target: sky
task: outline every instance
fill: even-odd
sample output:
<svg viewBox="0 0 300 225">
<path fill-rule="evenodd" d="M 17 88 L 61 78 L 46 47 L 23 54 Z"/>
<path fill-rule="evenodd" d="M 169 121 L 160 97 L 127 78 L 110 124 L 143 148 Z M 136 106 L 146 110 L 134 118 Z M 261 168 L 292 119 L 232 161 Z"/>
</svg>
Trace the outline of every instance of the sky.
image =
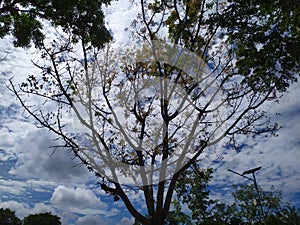
<svg viewBox="0 0 300 225">
<path fill-rule="evenodd" d="M 11 38 L 7 37 L 0 41 L 0 162 L 0 208 L 9 208 L 15 211 L 18 217 L 22 218 L 30 213 L 51 212 L 60 216 L 64 225 L 109 224 L 132 224 L 133 220 L 121 201 L 115 202 L 101 190 L 93 175 L 86 170 L 69 152 L 60 150 L 54 151 L 49 147 L 57 144 L 51 134 L 46 129 L 38 129 L 32 120 L 24 112 L 16 99 L 7 87 L 9 79 L 13 77 L 15 81 L 20 81 L 29 74 L 37 72 L 31 61 L 39 57 L 35 48 L 25 49 L 13 48 Z M 244 144 L 241 151 L 218 149 L 203 154 L 202 166 L 206 168 L 211 167 L 215 168 L 214 177 L 210 184 L 213 197 L 226 202 L 232 201 L 231 193 L 233 184 L 249 183 L 250 181 L 229 172 L 228 168 L 241 173 L 255 167 L 262 166 L 261 170 L 255 174 L 259 185 L 266 190 L 270 190 L 272 186 L 283 191 L 284 199 L 300 208 L 300 168 L 299 164 L 300 152 L 300 141 L 299 137 L 300 129 L 299 117 L 300 113 L 300 83 L 294 83 L 279 101 L 265 106 L 268 115 L 282 127 L 279 131 L 277 137 L 270 136 L 252 137 L 240 136 L 239 141 Z M 130 41 L 131 33 L 126 31 L 139 8 L 128 1 L 117 1 L 105 9 L 107 25 L 114 37 L 116 46 L 122 46 Z M 140 195 L 135 193 L 130 193 L 130 197 L 138 202 Z"/>
</svg>

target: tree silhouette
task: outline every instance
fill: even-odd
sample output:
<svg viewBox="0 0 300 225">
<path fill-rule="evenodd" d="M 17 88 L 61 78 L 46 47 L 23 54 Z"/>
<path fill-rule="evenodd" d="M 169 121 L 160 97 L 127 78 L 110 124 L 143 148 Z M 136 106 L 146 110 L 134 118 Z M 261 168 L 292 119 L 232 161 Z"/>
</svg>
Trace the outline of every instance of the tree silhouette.
<svg viewBox="0 0 300 225">
<path fill-rule="evenodd" d="M 0 211 L 0 224 L 5 225 L 21 225 L 21 220 L 15 216 L 15 212 L 14 212 L 9 209 L 5 209 L 1 208 Z"/>
<path fill-rule="evenodd" d="M 35 63 L 41 70 L 41 75 L 30 75 L 27 80 L 17 87 L 11 80 L 11 88 L 26 111 L 43 127 L 47 128 L 61 139 L 63 144 L 56 146 L 70 149 L 98 178 L 102 189 L 113 196 L 115 200 L 122 199 L 130 213 L 142 224 L 163 224 L 169 211 L 173 193 L 180 175 L 193 164 L 197 163 L 204 151 L 214 154 L 215 149 L 235 144 L 239 135 L 258 135 L 264 133 L 273 134 L 278 128 L 276 123 L 272 124 L 262 107 L 266 102 L 277 101 L 280 95 L 296 78 L 300 61 L 293 58 L 293 63 L 285 65 L 283 74 L 280 65 L 281 57 L 263 65 L 246 64 L 244 50 L 257 42 L 241 44 L 234 32 L 245 32 L 249 29 L 232 28 L 220 21 L 232 11 L 230 19 L 234 19 L 236 8 L 230 6 L 242 7 L 245 2 L 239 5 L 233 0 L 228 6 L 223 2 L 197 0 L 189 1 L 155 1 L 151 3 L 141 0 L 141 12 L 133 22 L 136 38 L 146 41 L 144 45 L 130 47 L 119 52 L 114 51 L 110 45 L 101 50 L 88 46 L 82 36 L 81 49 L 77 51 L 70 38 L 64 38 L 52 41 L 51 46 L 43 48 L 42 58 L 46 63 Z M 244 16 L 260 21 L 257 26 L 250 27 L 254 33 L 273 26 L 249 9 Z M 145 217 L 130 197 L 130 191 L 142 192 L 147 212 Z M 170 37 L 160 36 L 166 28 Z M 281 30 L 288 30 L 289 26 L 280 25 Z M 289 48 L 281 53 L 289 57 Z M 274 55 L 272 47 L 269 52 L 271 59 Z M 298 29 L 291 36 L 299 35 Z M 269 44 L 261 44 L 268 49 Z M 267 73 L 266 79 L 260 75 Z"/>
<path fill-rule="evenodd" d="M 42 24 L 41 19 L 47 20 L 52 25 L 55 27 L 61 27 L 65 33 L 70 34 L 73 42 L 83 41 L 86 43 L 90 43 L 95 47 L 101 47 L 105 43 L 109 41 L 111 37 L 104 24 L 104 15 L 101 8 L 102 4 L 109 4 L 111 0 L 97 0 L 75 1 L 68 1 L 63 4 L 57 0 L 47 0 L 43 1 L 33 0 L 26 0 L 6 1 L 2 0 L 0 6 L 0 38 L 10 34 L 14 35 L 14 45 L 18 47 L 28 47 L 33 42 L 35 46 L 41 48 L 43 45 L 45 35 L 43 31 L 43 25 L 45 25 L 45 20 Z"/>
<path fill-rule="evenodd" d="M 50 213 L 41 213 L 39 214 L 31 214 L 24 218 L 23 223 L 25 225 L 61 225 L 60 218 L 57 216 Z"/>
</svg>

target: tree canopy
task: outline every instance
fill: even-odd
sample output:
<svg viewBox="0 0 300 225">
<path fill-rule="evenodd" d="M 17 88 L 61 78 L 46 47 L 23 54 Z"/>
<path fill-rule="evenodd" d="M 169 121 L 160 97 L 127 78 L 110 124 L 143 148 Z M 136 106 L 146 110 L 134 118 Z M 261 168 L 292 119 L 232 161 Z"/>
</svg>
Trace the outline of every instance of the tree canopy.
<svg viewBox="0 0 300 225">
<path fill-rule="evenodd" d="M 299 69 L 300 61 L 299 57 L 300 21 L 300 5 L 298 0 L 292 0 L 287 3 L 283 0 L 267 1 L 253 0 L 255 1 L 237 0 L 220 1 L 216 4 L 212 1 L 195 0 L 197 1 L 164 1 L 170 11 L 170 15 L 167 14 L 166 24 L 169 30 L 169 37 L 173 42 L 182 44 L 191 51 L 196 52 L 203 58 L 209 59 L 208 50 L 217 42 L 226 44 L 228 56 L 235 59 L 236 67 L 236 73 L 244 76 L 245 80 L 251 87 L 261 91 L 269 88 L 273 85 L 279 90 L 284 91 L 289 85 L 291 81 L 296 81 L 299 74 Z M 155 3 L 150 5 L 150 9 L 156 12 L 164 12 L 165 8 L 159 5 L 159 1 L 155 1 Z M 213 55 L 211 59 L 216 58 L 217 55 Z"/>
<path fill-rule="evenodd" d="M 142 224 L 163 224 L 169 212 L 173 194 L 176 189 L 176 183 L 191 165 L 198 165 L 203 152 L 214 152 L 214 149 L 235 144 L 239 135 L 258 135 L 264 133 L 274 134 L 278 128 L 277 124 L 270 121 L 262 107 L 266 102 L 278 100 L 280 92 L 285 91 L 289 84 L 295 81 L 299 71 L 299 60 L 290 46 L 297 41 L 300 30 L 290 27 L 289 23 L 274 20 L 271 8 L 280 11 L 279 18 L 286 18 L 287 10 L 278 1 L 265 3 L 253 1 L 221 1 L 203 0 L 181 1 L 156 1 L 150 2 L 140 1 L 141 12 L 132 23 L 138 43 L 146 41 L 144 45 L 135 46 L 116 53 L 109 44 L 103 49 L 90 47 L 88 43 L 93 42 L 93 38 L 86 38 L 86 30 L 76 29 L 68 25 L 64 28 L 64 21 L 68 21 L 59 16 L 53 20 L 65 29 L 72 29 L 68 37 L 52 41 L 49 46 L 41 50 L 42 59 L 47 63 L 35 63 L 42 73 L 28 76 L 27 80 L 18 86 L 11 81 L 11 88 L 26 111 L 41 125 L 57 135 L 62 141 L 56 146 L 70 149 L 99 179 L 100 186 L 106 192 L 114 196 L 115 200 L 122 199 L 130 213 Z M 129 196 L 129 191 L 142 192 L 147 212 L 147 217 Z M 183 194 L 192 207 L 205 211 L 205 202 L 199 204 Z M 82 52 L 77 52 L 72 42 L 74 38 L 82 42 Z M 297 14 L 298 7 L 289 8 L 291 15 Z M 273 33 L 272 29 L 278 25 L 279 33 Z M 78 15 L 89 18 L 91 14 L 85 13 Z M 229 19 L 230 23 L 224 22 L 224 18 Z M 277 55 L 277 50 L 281 52 L 282 56 Z M 291 19 L 296 23 L 298 17 Z M 260 40 L 263 33 L 266 38 Z M 31 104 L 37 97 L 39 100 Z M 239 10 L 244 10 L 242 16 Z M 76 20 L 69 20 L 77 24 Z"/>
<path fill-rule="evenodd" d="M 104 15 L 101 8 L 103 4 L 109 4 L 111 0 L 95 0 L 73 1 L 68 1 L 62 2 L 58 0 L 47 0 L 43 1 L 37 0 L 16 0 L 14 1 L 0 0 L 0 39 L 9 34 L 11 34 L 15 37 L 14 45 L 18 47 L 28 47 L 32 40 L 36 47 L 42 47 L 45 35 L 43 31 L 44 20 L 48 21 L 55 27 L 62 26 L 63 31 L 68 34 L 72 34 L 72 41 L 77 42 L 80 40 L 86 43 L 90 43 L 95 47 L 102 47 L 104 43 L 108 42 L 111 38 L 109 33 L 104 24 Z"/>
<path fill-rule="evenodd" d="M 238 0 L 230 0 L 221 14 L 215 14 L 212 18 L 212 23 L 216 23 L 226 30 L 224 34 L 228 35 L 228 41 L 232 46 L 233 52 L 236 56 L 238 60 L 237 65 L 239 69 L 238 72 L 244 75 L 248 83 L 255 89 L 262 90 L 274 83 L 279 90 L 285 91 L 291 81 L 296 81 L 299 75 L 300 63 L 299 55 L 300 49 L 299 43 L 300 37 L 300 5 L 298 0 L 292 0 L 288 2 L 282 0 L 268 1 L 264 1 L 256 0 L 252 1 Z"/>
<path fill-rule="evenodd" d="M 39 214 L 31 214 L 24 218 L 23 223 L 25 225 L 61 225 L 61 222 L 59 217 L 50 213 L 41 213 Z"/>
<path fill-rule="evenodd" d="M 60 219 L 61 218 L 49 212 L 47 213 L 31 214 L 27 216 L 22 220 L 15 216 L 15 212 L 9 209 L 6 209 L 0 208 L 0 224 L 3 225 L 52 225 L 61 225 Z"/>
<path fill-rule="evenodd" d="M 172 201 L 172 208 L 166 220 L 165 224 L 172 225 L 188 224 L 211 225 L 236 225 L 241 224 L 246 225 L 250 224 L 261 225 L 286 225 L 291 224 L 296 225 L 300 225 L 300 211 L 291 206 L 289 202 L 285 202 L 282 196 L 282 192 L 276 189 L 272 186 L 268 192 L 259 187 L 259 196 L 254 185 L 250 184 L 233 185 L 232 190 L 232 201 L 230 197 L 217 199 L 210 195 L 211 183 L 213 176 L 213 172 L 212 168 L 204 170 L 194 165 L 183 173 L 177 181 L 174 197 Z M 263 211 L 259 205 L 260 200 L 263 208 Z"/>
<path fill-rule="evenodd" d="M 5 225 L 21 225 L 21 220 L 15 216 L 15 212 L 14 212 L 9 209 L 0 208 L 0 224 Z"/>
</svg>

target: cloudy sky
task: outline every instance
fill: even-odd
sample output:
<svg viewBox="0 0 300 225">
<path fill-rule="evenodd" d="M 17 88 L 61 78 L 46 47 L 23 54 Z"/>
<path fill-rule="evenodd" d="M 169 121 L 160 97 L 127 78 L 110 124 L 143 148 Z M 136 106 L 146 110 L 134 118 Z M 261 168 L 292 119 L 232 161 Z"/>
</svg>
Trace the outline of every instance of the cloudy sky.
<svg viewBox="0 0 300 225">
<path fill-rule="evenodd" d="M 15 98 L 7 88 L 8 80 L 13 77 L 15 81 L 21 80 L 27 75 L 36 71 L 30 60 L 37 57 L 36 49 L 16 49 L 12 47 L 10 36 L 0 40 L 0 157 L 0 208 L 12 208 L 18 217 L 22 218 L 30 213 L 53 212 L 61 217 L 63 224 L 83 225 L 88 224 L 132 224 L 133 220 L 124 208 L 123 202 L 115 202 L 101 190 L 93 176 L 73 158 L 68 152 L 59 150 L 55 152 L 49 147 L 57 144 L 49 132 L 43 129 L 37 129 L 31 119 L 25 114 Z M 203 155 L 203 167 L 215 167 L 214 177 L 211 184 L 212 190 L 215 197 L 225 201 L 231 201 L 230 193 L 232 185 L 250 182 L 245 179 L 227 171 L 228 168 L 239 172 L 259 166 L 263 167 L 257 174 L 258 184 L 268 191 L 272 185 L 283 191 L 285 199 L 291 201 L 293 205 L 300 207 L 300 168 L 299 164 L 300 154 L 300 142 L 299 138 L 300 126 L 299 120 L 300 110 L 300 83 L 293 85 L 281 99 L 279 103 L 268 104 L 265 108 L 274 121 L 278 122 L 282 127 L 277 137 L 240 137 L 244 146 L 241 152 L 218 149 Z M 116 45 L 121 45 L 130 41 L 130 32 L 123 32 L 130 24 L 132 19 L 137 13 L 138 8 L 126 1 L 117 1 L 106 9 L 106 18 L 107 24 L 114 36 Z M 138 200 L 140 195 L 132 193 L 131 198 Z"/>
</svg>

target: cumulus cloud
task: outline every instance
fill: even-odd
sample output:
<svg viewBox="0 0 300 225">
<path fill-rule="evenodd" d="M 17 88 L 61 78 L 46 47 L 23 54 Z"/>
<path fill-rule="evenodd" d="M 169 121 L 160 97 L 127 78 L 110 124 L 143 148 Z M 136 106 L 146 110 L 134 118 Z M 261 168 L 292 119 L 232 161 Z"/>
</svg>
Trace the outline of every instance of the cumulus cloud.
<svg viewBox="0 0 300 225">
<path fill-rule="evenodd" d="M 103 8 L 105 13 L 105 17 L 107 22 L 107 26 L 109 30 L 113 33 L 113 35 L 115 38 L 115 44 L 116 46 L 125 45 L 129 43 L 132 37 L 131 32 L 125 32 L 123 31 L 131 27 L 130 26 L 132 22 L 132 15 L 135 15 L 139 9 L 138 5 L 134 3 L 130 3 L 127 1 L 114 1 L 108 6 Z M 116 13 L 116 9 L 118 9 L 118 14 L 116 17 L 115 11 Z M 122 18 L 121 20 L 119 19 Z"/>
<path fill-rule="evenodd" d="M 77 166 L 80 164 L 79 160 L 72 160 L 72 154 L 68 152 L 64 149 L 59 149 L 54 152 L 50 147 L 59 144 L 53 140 L 53 136 L 50 135 L 48 130 L 43 129 L 39 129 L 31 133 L 24 139 L 20 141 L 19 146 L 22 150 L 22 152 L 18 154 L 18 159 L 14 169 L 9 172 L 12 174 L 16 174 L 21 177 L 26 178 L 35 178 L 51 180 L 51 179 L 55 180 L 68 181 L 80 180 L 82 182 L 86 181 L 88 171 L 83 167 Z"/>
<path fill-rule="evenodd" d="M 7 208 L 13 210 L 11 211 L 15 211 L 16 216 L 20 218 L 23 218 L 29 214 L 30 209 L 28 205 L 24 203 L 20 203 L 16 201 L 6 201 L 8 202 L 4 202 L 0 203 L 0 208 Z"/>
<path fill-rule="evenodd" d="M 2 149 L 0 149 L 0 161 L 2 165 L 2 162 L 8 161 L 12 161 L 17 159 L 15 154 L 13 152 L 5 151 Z"/>
<path fill-rule="evenodd" d="M 300 84 L 292 86 L 289 92 L 285 94 L 278 104 L 269 104 L 265 109 L 272 120 L 283 127 L 278 132 L 278 137 L 263 136 L 252 138 L 253 137 L 240 136 L 239 141 L 245 145 L 239 153 L 233 150 L 223 149 L 223 159 L 215 164 L 206 160 L 206 165 L 214 167 L 216 171 L 211 184 L 218 188 L 212 193 L 220 199 L 224 199 L 231 198 L 230 193 L 233 190 L 230 188 L 232 184 L 249 183 L 250 181 L 227 171 L 228 168 L 241 173 L 244 171 L 258 166 L 262 166 L 262 170 L 258 171 L 256 176 L 258 183 L 263 189 L 268 190 L 273 185 L 277 188 L 282 190 L 284 195 L 289 199 L 293 199 L 293 195 L 299 192 L 300 181 L 299 164 L 298 160 L 300 156 L 299 147 L 300 149 L 300 142 L 298 136 L 300 132 L 299 116 L 300 108 L 300 100 L 297 96 L 300 90 Z M 227 196 L 222 198 L 220 193 Z M 299 204 L 299 202 L 294 201 L 293 204 Z M 280 112 L 281 116 L 276 114 Z"/>
<path fill-rule="evenodd" d="M 30 210 L 30 214 L 36 214 L 50 212 L 53 214 L 55 214 L 55 210 L 56 211 L 51 205 L 47 205 L 43 203 L 38 203 Z"/>
<path fill-rule="evenodd" d="M 9 106 L 5 107 L 0 103 L 0 140 L 0 148 L 7 152 L 6 154 L 14 155 L 19 152 L 20 148 L 17 147 L 18 143 L 27 136 L 29 132 L 36 129 L 34 124 L 28 122 L 24 117 L 21 110 L 20 111 L 20 106 L 15 103 L 11 103 Z M 4 99 L 12 99 L 11 95 L 7 95 Z M 0 83 L 0 89 L 2 95 L 2 88 Z M 10 159 L 15 159 L 15 157 L 10 157 Z M 0 158 L 3 160 L 5 159 Z"/>
<path fill-rule="evenodd" d="M 54 192 L 50 200 L 51 203 L 59 208 L 73 212 L 87 215 L 90 214 L 108 214 L 105 211 L 108 207 L 106 203 L 102 202 L 100 198 L 99 198 L 90 190 L 85 189 L 77 187 L 78 188 L 70 188 L 63 186 L 58 186 L 54 191 Z"/>
<path fill-rule="evenodd" d="M 106 220 L 105 220 L 99 216 L 95 215 L 89 215 L 81 217 L 77 220 L 76 225 L 92 225 L 90 224 L 97 225 L 107 225 L 110 223 Z"/>
<path fill-rule="evenodd" d="M 127 217 L 123 217 L 119 223 L 116 225 L 130 225 L 134 224 L 135 220 L 133 217 L 129 218 Z"/>
<path fill-rule="evenodd" d="M 33 206 L 33 208 L 31 208 L 28 204 L 15 201 L 7 201 L 5 202 L 1 202 L 0 204 L 0 208 L 7 208 L 15 212 L 15 214 L 18 218 L 22 219 L 30 214 L 37 214 L 41 213 L 50 212 L 54 214 L 56 213 L 56 211 L 52 206 L 44 204 L 45 203 L 38 203 Z"/>
<path fill-rule="evenodd" d="M 28 187 L 28 183 L 22 181 L 18 181 L 10 180 L 0 179 L 0 188 L 1 186 L 0 193 L 3 194 L 5 192 L 14 195 L 21 195 L 25 193 Z"/>
<path fill-rule="evenodd" d="M 15 99 L 5 86 L 8 79 L 13 76 L 21 82 L 27 74 L 31 73 L 34 69 L 30 61 L 32 55 L 26 55 L 25 51 L 19 48 L 13 48 L 11 39 L 0 40 L 1 48 L 8 45 L 12 51 L 1 63 L 0 74 L 0 112 L 1 116 L 0 125 L 0 149 L 5 150 L 0 152 L 2 160 L 17 160 L 16 167 L 9 172 L 23 178 L 35 178 L 51 180 L 66 180 L 74 182 L 78 180 L 85 184 L 87 175 L 85 170 L 75 166 L 79 161 L 71 161 L 71 155 L 59 150 L 52 156 L 49 146 L 55 144 L 49 135 L 49 131 L 41 130 L 35 131 L 34 123 L 29 123 L 16 103 Z M 214 192 L 218 199 L 222 199 L 222 194 L 232 192 L 231 184 L 237 184 L 248 181 L 227 171 L 228 168 L 241 172 L 247 169 L 262 165 L 262 170 L 258 173 L 257 178 L 260 186 L 268 189 L 272 183 L 286 192 L 299 192 L 300 181 L 299 166 L 299 151 L 300 145 L 299 141 L 300 125 L 299 121 L 300 103 L 299 93 L 300 87 L 298 84 L 284 97 L 278 105 L 274 104 L 267 109 L 268 113 L 273 106 L 270 113 L 279 112 L 283 113 L 282 117 L 276 118 L 283 127 L 278 138 L 262 138 L 254 140 L 241 137 L 241 142 L 249 144 L 239 153 L 232 150 L 223 155 L 224 159 L 215 164 L 212 163 L 216 154 L 202 161 L 206 167 L 214 166 L 216 170 L 212 184 L 221 187 Z M 50 201 L 60 209 L 66 209 L 62 213 L 62 221 L 75 218 L 74 213 L 79 213 L 87 215 L 77 220 L 76 225 L 95 224 L 100 221 L 104 224 L 107 220 L 92 214 L 115 215 L 119 212 L 115 209 L 109 209 L 93 192 L 80 188 L 68 188 L 64 186 L 58 186 L 55 190 Z M 106 10 L 108 25 L 116 38 L 116 45 L 130 41 L 131 33 L 124 34 L 124 29 L 130 26 L 132 15 L 136 13 L 134 7 L 126 1 L 115 1 Z M 19 197 L 32 187 L 36 190 L 43 186 L 32 186 L 33 182 L 24 182 L 8 180 L 0 180 L 0 197 L 3 192 L 10 193 Z M 14 201 L 0 202 L 0 207 L 10 208 L 16 211 L 16 215 L 22 218 L 30 212 L 40 212 L 53 208 L 40 202 L 32 208 L 25 204 Z M 122 225 L 131 224 L 132 220 L 124 216 L 118 224 Z M 129 197 L 137 203 L 143 197 L 138 194 L 133 194 Z M 122 17 L 121 21 L 115 12 Z M 49 187 L 48 182 L 42 185 Z M 0 59 L 4 58 L 0 54 Z M 253 142 L 258 142 L 254 146 Z M 24 201 L 28 201 L 25 196 Z"/>
</svg>

